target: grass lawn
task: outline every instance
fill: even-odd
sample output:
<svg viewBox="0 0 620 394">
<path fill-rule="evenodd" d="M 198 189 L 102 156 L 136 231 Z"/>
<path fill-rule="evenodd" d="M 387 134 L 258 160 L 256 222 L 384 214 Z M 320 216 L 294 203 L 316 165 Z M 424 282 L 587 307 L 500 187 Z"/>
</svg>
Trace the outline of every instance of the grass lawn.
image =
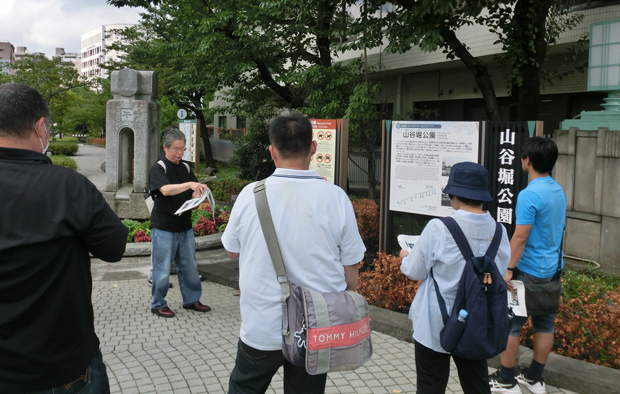
<svg viewBox="0 0 620 394">
<path fill-rule="evenodd" d="M 235 179 L 240 170 L 238 167 L 232 166 L 226 163 L 221 162 L 217 162 L 217 169 L 218 171 L 214 174 L 218 180 L 229 179 Z M 206 165 L 203 163 L 200 164 L 201 169 L 206 168 Z"/>
</svg>

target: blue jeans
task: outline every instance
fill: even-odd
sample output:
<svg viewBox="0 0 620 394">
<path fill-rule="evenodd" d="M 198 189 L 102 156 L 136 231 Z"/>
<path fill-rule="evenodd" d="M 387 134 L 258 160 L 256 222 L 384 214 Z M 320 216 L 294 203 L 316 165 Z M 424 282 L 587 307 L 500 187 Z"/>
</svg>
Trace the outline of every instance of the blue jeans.
<svg viewBox="0 0 620 394">
<path fill-rule="evenodd" d="M 549 314 L 547 315 L 543 315 L 531 316 L 534 332 L 547 333 L 554 333 L 555 314 Z M 536 283 L 543 284 L 549 282 L 554 277 L 543 278 L 537 277 L 533 275 L 522 272 L 517 269 L 514 272 L 512 279 L 521 281 L 524 283 Z M 516 316 L 513 320 L 510 332 L 510 336 L 519 336 L 522 328 L 527 321 L 528 317 Z"/>
<path fill-rule="evenodd" d="M 96 354 L 92 359 L 90 364 L 83 375 L 71 382 L 52 388 L 29 393 L 27 394 L 109 394 L 110 392 L 109 383 L 105 364 L 103 363 L 101 351 L 97 350 Z"/>
<path fill-rule="evenodd" d="M 202 289 L 195 259 L 195 243 L 193 229 L 185 232 L 169 232 L 156 229 L 151 229 L 152 247 L 152 259 L 153 273 L 152 298 L 151 309 L 160 309 L 168 306 L 165 300 L 168 290 L 171 264 L 174 259 L 176 265 L 178 278 L 184 306 L 194 304 L 200 300 Z"/>
<path fill-rule="evenodd" d="M 281 366 L 284 366 L 284 377 L 283 388 L 284 394 L 321 394 L 325 392 L 327 374 L 309 375 L 303 367 L 294 366 L 286 360 L 281 350 L 273 351 L 264 351 L 248 346 L 239 339 L 238 350 L 235 365 L 230 377 L 228 394 L 264 394 L 268 388 L 272 378 Z"/>
</svg>

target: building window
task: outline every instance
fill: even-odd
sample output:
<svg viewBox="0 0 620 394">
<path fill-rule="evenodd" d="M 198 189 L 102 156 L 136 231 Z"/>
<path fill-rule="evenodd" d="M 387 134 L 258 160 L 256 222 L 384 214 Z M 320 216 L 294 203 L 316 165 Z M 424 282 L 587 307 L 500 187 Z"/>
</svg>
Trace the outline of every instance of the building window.
<svg viewBox="0 0 620 394">
<path fill-rule="evenodd" d="M 237 117 L 237 129 L 245 129 L 246 127 L 246 117 Z"/>
<path fill-rule="evenodd" d="M 221 128 L 227 128 L 227 116 L 219 116 L 218 119 L 218 126 Z"/>
</svg>

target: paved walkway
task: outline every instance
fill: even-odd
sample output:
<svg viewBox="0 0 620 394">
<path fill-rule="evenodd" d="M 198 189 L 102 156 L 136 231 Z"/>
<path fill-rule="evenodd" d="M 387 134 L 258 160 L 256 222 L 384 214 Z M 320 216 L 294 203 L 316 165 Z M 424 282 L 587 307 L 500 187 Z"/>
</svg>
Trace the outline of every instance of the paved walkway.
<svg viewBox="0 0 620 394">
<path fill-rule="evenodd" d="M 93 289 L 93 302 L 95 313 L 95 329 L 100 339 L 104 362 L 107 363 L 112 393 L 134 394 L 141 393 L 172 393 L 176 394 L 227 393 L 229 376 L 234 364 L 240 324 L 239 299 L 232 288 L 208 282 L 202 282 L 203 293 L 202 302 L 211 306 L 213 311 L 205 314 L 182 309 L 180 293 L 176 275 L 170 278 L 175 287 L 169 291 L 167 298 L 169 305 L 177 314 L 174 318 L 160 318 L 150 312 L 150 287 L 146 279 L 150 264 L 150 257 L 124 258 L 120 263 L 111 264 L 92 259 Z M 416 377 L 413 344 L 373 331 L 372 335 L 374 354 L 370 361 L 356 371 L 328 374 L 326 393 L 414 393 Z M 105 175 L 99 168 L 105 157 L 105 149 L 80 144 L 80 149 L 76 158 L 81 171 L 97 185 L 105 185 Z M 198 265 L 214 264 L 228 259 L 222 249 L 197 252 Z M 453 365 L 447 393 L 462 393 L 456 372 Z M 268 393 L 282 393 L 282 376 L 280 371 L 273 380 Z M 573 392 L 547 387 L 548 394 Z M 529 391 L 523 387 L 523 394 Z"/>
</svg>

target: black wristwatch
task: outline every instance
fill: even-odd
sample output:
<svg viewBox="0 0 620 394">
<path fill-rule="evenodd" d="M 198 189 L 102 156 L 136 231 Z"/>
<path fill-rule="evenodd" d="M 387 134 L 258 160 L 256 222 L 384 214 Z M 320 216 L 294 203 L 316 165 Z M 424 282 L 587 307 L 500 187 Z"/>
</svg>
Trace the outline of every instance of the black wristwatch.
<svg viewBox="0 0 620 394">
<path fill-rule="evenodd" d="M 506 269 L 509 271 L 513 271 L 513 273 L 516 269 L 516 267 L 511 267 L 513 268 L 509 267 Z"/>
</svg>

